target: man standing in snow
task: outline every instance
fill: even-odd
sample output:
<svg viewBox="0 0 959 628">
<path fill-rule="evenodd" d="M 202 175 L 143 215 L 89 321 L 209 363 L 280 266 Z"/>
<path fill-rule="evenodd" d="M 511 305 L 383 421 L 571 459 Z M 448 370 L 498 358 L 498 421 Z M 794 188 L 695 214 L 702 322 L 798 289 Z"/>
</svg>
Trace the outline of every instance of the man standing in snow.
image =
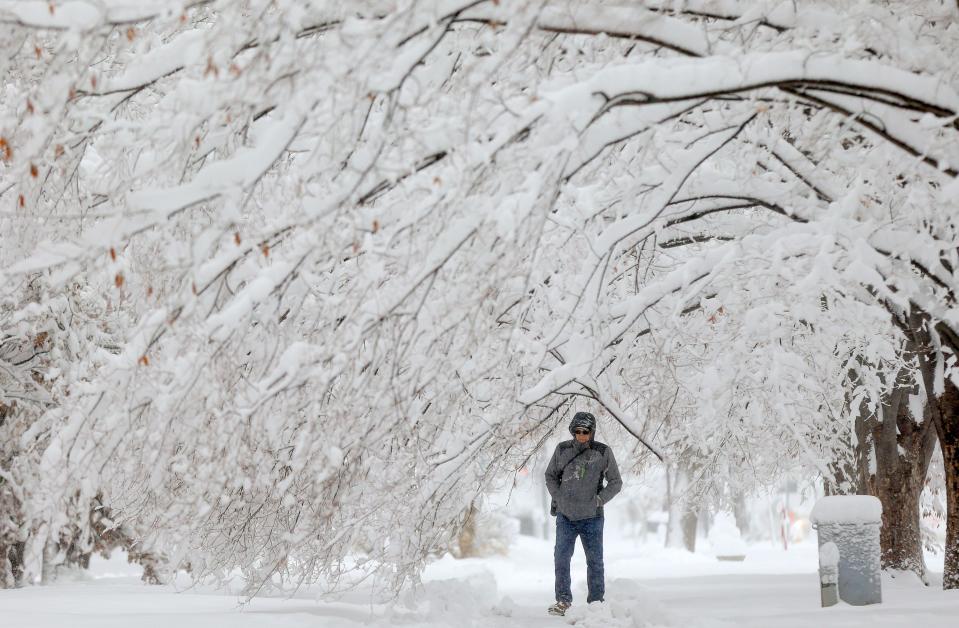
<svg viewBox="0 0 959 628">
<path fill-rule="evenodd" d="M 562 441 L 556 448 L 545 473 L 546 484 L 552 499 L 551 514 L 556 515 L 556 535 L 554 553 L 555 577 L 555 604 L 549 607 L 548 613 L 562 616 L 572 603 L 570 564 L 577 536 L 581 541 L 586 556 L 588 592 L 587 602 L 603 601 L 605 590 L 603 554 L 603 506 L 622 489 L 622 480 L 611 449 L 605 444 L 593 440 L 596 424 L 594 416 L 587 412 L 577 412 L 568 426 L 574 440 Z"/>
</svg>

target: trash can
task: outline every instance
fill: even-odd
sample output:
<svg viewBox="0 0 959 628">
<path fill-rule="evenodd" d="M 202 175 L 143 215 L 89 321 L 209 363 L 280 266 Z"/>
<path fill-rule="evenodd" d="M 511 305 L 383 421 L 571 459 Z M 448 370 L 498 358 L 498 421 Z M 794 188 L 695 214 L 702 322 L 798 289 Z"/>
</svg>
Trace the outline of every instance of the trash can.
<svg viewBox="0 0 959 628">
<path fill-rule="evenodd" d="M 820 576 L 823 606 L 829 605 L 833 594 L 828 589 L 833 577 L 838 587 L 838 598 L 851 605 L 867 605 L 881 602 L 880 532 L 882 509 L 880 501 L 875 496 L 833 496 L 822 498 L 815 504 L 811 516 L 812 525 L 817 531 L 820 550 Z M 834 544 L 836 550 L 831 549 L 828 544 Z M 838 562 L 834 555 L 838 549 Z"/>
</svg>

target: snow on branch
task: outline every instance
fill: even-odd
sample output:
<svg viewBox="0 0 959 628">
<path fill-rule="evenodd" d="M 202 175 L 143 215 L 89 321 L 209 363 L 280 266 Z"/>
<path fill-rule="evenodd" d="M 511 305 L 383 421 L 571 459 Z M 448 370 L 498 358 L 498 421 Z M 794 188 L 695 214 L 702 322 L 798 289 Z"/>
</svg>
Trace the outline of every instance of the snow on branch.
<svg viewBox="0 0 959 628">
<path fill-rule="evenodd" d="M 181 10 L 207 3 L 211 0 L 194 0 L 177 4 L 158 0 L 69 0 L 62 2 L 50 2 L 46 0 L 8 0 L 0 4 L 0 22 L 10 22 L 32 28 L 66 30 L 90 30 L 103 25 L 121 25 L 148 20 L 160 15 L 170 15 L 177 9 Z"/>
</svg>

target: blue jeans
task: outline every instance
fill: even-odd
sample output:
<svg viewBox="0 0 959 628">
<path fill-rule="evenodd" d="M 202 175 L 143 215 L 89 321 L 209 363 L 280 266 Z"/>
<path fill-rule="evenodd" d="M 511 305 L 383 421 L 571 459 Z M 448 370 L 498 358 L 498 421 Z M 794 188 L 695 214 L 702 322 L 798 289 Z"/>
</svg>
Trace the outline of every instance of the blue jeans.
<svg viewBox="0 0 959 628">
<path fill-rule="evenodd" d="M 579 536 L 586 556 L 588 592 L 587 602 L 604 601 L 605 586 L 603 554 L 603 531 L 604 519 L 603 515 L 583 520 L 571 521 L 561 513 L 556 514 L 556 536 L 554 552 L 555 582 L 555 600 L 572 604 L 570 565 L 577 536 Z"/>
</svg>

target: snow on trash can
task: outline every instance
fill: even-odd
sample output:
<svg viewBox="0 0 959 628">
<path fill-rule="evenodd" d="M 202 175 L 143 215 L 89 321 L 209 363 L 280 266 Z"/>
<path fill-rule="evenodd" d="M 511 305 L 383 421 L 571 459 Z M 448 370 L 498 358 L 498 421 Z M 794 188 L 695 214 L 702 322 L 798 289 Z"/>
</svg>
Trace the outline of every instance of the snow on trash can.
<svg viewBox="0 0 959 628">
<path fill-rule="evenodd" d="M 834 572 L 839 598 L 850 605 L 867 605 L 881 602 L 880 553 L 880 532 L 882 508 L 880 501 L 875 496 L 833 496 L 822 498 L 815 504 L 811 516 L 811 522 L 817 531 L 820 550 L 820 572 L 823 606 L 828 605 L 827 581 Z M 833 545 L 838 551 L 838 560 L 833 549 L 828 545 Z"/>
<path fill-rule="evenodd" d="M 819 569 L 821 588 L 821 603 L 822 607 L 832 606 L 838 603 L 838 574 L 839 552 L 838 548 L 834 542 L 825 542 L 819 548 Z"/>
</svg>

